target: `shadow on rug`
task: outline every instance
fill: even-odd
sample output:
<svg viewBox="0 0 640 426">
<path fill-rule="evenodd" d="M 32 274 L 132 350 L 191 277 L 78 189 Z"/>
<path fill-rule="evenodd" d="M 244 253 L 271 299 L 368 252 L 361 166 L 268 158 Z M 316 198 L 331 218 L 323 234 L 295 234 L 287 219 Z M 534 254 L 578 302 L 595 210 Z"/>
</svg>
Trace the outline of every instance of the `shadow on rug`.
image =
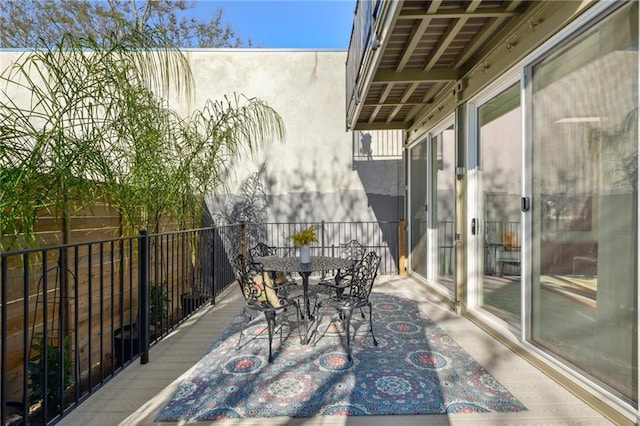
<svg viewBox="0 0 640 426">
<path fill-rule="evenodd" d="M 347 360 L 344 335 L 326 327 L 316 346 L 300 344 L 298 333 L 285 327 L 285 338 L 281 346 L 278 334 L 274 336 L 274 358 L 271 364 L 267 363 L 268 352 L 264 316 L 253 320 L 239 350 L 235 349 L 241 325 L 241 316 L 237 317 L 216 341 L 158 415 L 156 421 L 204 420 L 277 416 L 306 417 L 317 415 L 401 415 L 470 412 L 510 412 L 526 410 L 501 384 L 456 343 L 434 322 L 419 310 L 414 301 L 383 294 L 372 294 L 371 298 L 374 305 L 374 329 L 379 345 L 374 347 L 367 322 L 356 311 L 352 325 L 357 332 L 353 348 L 353 363 Z"/>
</svg>

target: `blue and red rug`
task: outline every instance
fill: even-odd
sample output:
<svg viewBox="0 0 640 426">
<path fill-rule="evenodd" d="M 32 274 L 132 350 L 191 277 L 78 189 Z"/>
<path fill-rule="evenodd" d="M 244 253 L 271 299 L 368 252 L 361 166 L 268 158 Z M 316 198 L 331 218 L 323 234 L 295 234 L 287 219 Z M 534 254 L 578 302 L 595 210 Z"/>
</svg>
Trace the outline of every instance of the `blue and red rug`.
<svg viewBox="0 0 640 426">
<path fill-rule="evenodd" d="M 178 421 L 285 416 L 294 417 L 308 417 L 318 415 L 348 415 L 352 416 L 436 414 L 460 412 L 512 412 L 527 409 L 435 323 L 419 311 L 415 302 L 390 295 L 373 294 L 374 312 L 374 329 L 379 345 L 374 347 L 368 328 L 368 321 L 363 321 L 359 313 L 354 313 L 353 325 L 357 332 L 353 348 L 353 362 L 347 360 L 344 335 L 329 328 L 316 345 L 301 345 L 297 333 L 285 327 L 285 340 L 281 346 L 278 334 L 274 339 L 274 360 L 267 364 L 268 351 L 264 317 L 254 319 L 240 349 L 235 349 L 241 325 L 241 316 L 237 317 L 217 340 L 157 416 L 156 421 Z"/>
</svg>

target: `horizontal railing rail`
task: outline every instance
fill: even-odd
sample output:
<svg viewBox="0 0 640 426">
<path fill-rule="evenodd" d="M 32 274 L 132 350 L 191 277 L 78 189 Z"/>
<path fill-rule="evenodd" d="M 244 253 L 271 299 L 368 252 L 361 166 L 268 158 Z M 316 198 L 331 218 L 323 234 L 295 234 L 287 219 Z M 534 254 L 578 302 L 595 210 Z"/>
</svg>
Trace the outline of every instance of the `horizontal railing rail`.
<svg viewBox="0 0 640 426">
<path fill-rule="evenodd" d="M 404 142 L 403 132 L 400 130 L 381 130 L 377 131 L 352 131 L 352 154 L 355 168 L 357 161 L 368 161 L 376 159 L 402 159 Z"/>
<path fill-rule="evenodd" d="M 381 222 L 322 222 L 272 223 L 246 223 L 246 246 L 249 248 L 260 242 L 276 248 L 281 255 L 288 256 L 298 256 L 298 250 L 291 241 L 290 236 L 296 232 L 311 227 L 316 229 L 319 242 L 311 245 L 311 255 L 340 256 L 340 250 L 339 245 L 355 239 L 368 250 L 374 250 L 382 257 L 379 274 L 384 275 L 393 275 L 399 273 L 399 222 L 395 221 Z"/>
<path fill-rule="evenodd" d="M 215 303 L 217 296 L 235 280 L 231 259 L 243 248 L 260 241 L 276 246 L 283 255 L 298 255 L 289 237 L 295 231 L 311 226 L 318 230 L 319 243 L 312 246 L 313 254 L 340 256 L 339 244 L 356 239 L 368 250 L 374 250 L 382 256 L 380 274 L 398 274 L 399 222 L 310 222 L 306 223 L 248 223 L 155 234 L 144 231 L 135 236 L 0 253 L 0 302 L 1 370 L 2 378 L 0 402 L 2 419 L 21 416 L 20 424 L 55 424 L 114 376 L 136 360 L 145 363 L 149 361 L 149 349 L 205 303 Z"/>
</svg>

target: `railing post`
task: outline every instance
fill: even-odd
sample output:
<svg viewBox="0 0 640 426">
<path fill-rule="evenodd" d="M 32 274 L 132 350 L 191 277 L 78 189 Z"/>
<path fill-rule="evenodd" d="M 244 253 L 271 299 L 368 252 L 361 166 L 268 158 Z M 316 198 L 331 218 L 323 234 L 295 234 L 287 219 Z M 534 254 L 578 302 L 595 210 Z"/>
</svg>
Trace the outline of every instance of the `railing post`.
<svg viewBox="0 0 640 426">
<path fill-rule="evenodd" d="M 401 219 L 398 223 L 398 233 L 399 251 L 398 249 L 399 257 L 398 265 L 399 267 L 399 275 L 405 278 L 406 274 L 406 260 L 407 252 L 406 229 L 405 220 Z"/>
<path fill-rule="evenodd" d="M 323 219 L 321 222 L 321 255 L 324 256 L 325 254 L 325 222 Z"/>
<path fill-rule="evenodd" d="M 138 268 L 139 272 L 138 294 L 139 306 L 139 325 L 140 364 L 146 364 L 149 360 L 149 307 L 149 240 L 147 230 L 144 229 L 140 231 Z"/>
</svg>

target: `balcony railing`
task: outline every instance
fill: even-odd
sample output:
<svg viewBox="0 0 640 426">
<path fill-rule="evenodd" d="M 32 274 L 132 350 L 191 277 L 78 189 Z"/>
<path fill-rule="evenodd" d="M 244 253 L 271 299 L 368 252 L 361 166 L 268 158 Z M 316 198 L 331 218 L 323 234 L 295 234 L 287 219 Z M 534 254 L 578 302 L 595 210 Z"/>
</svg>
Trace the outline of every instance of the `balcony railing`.
<svg viewBox="0 0 640 426">
<path fill-rule="evenodd" d="M 158 234 L 142 232 L 139 236 L 0 253 L 0 301 L 1 371 L 0 418 L 7 419 L 14 410 L 20 424 L 54 424 L 109 380 L 137 359 L 144 363 L 149 361 L 149 348 L 179 325 L 197 309 L 207 302 L 215 303 L 217 296 L 235 280 L 230 260 L 240 251 L 260 241 L 277 247 L 282 255 L 297 255 L 289 237 L 295 231 L 311 226 L 317 227 L 320 242 L 313 245 L 313 255 L 339 255 L 339 244 L 354 239 L 383 256 L 380 274 L 398 274 L 399 222 L 346 223 L 342 222 L 312 222 L 306 223 L 252 223 Z"/>
<path fill-rule="evenodd" d="M 365 53 L 370 46 L 372 41 L 372 30 L 376 14 L 382 0 L 362 0 L 356 2 L 356 8 L 346 64 L 346 102 L 348 111 L 351 105 L 360 101 L 356 92 L 359 81 L 359 75 L 364 59 Z"/>
<path fill-rule="evenodd" d="M 354 167 L 358 161 L 383 160 L 402 159 L 404 142 L 403 133 L 401 130 L 381 130 L 377 131 L 352 131 L 352 154 Z"/>
</svg>

